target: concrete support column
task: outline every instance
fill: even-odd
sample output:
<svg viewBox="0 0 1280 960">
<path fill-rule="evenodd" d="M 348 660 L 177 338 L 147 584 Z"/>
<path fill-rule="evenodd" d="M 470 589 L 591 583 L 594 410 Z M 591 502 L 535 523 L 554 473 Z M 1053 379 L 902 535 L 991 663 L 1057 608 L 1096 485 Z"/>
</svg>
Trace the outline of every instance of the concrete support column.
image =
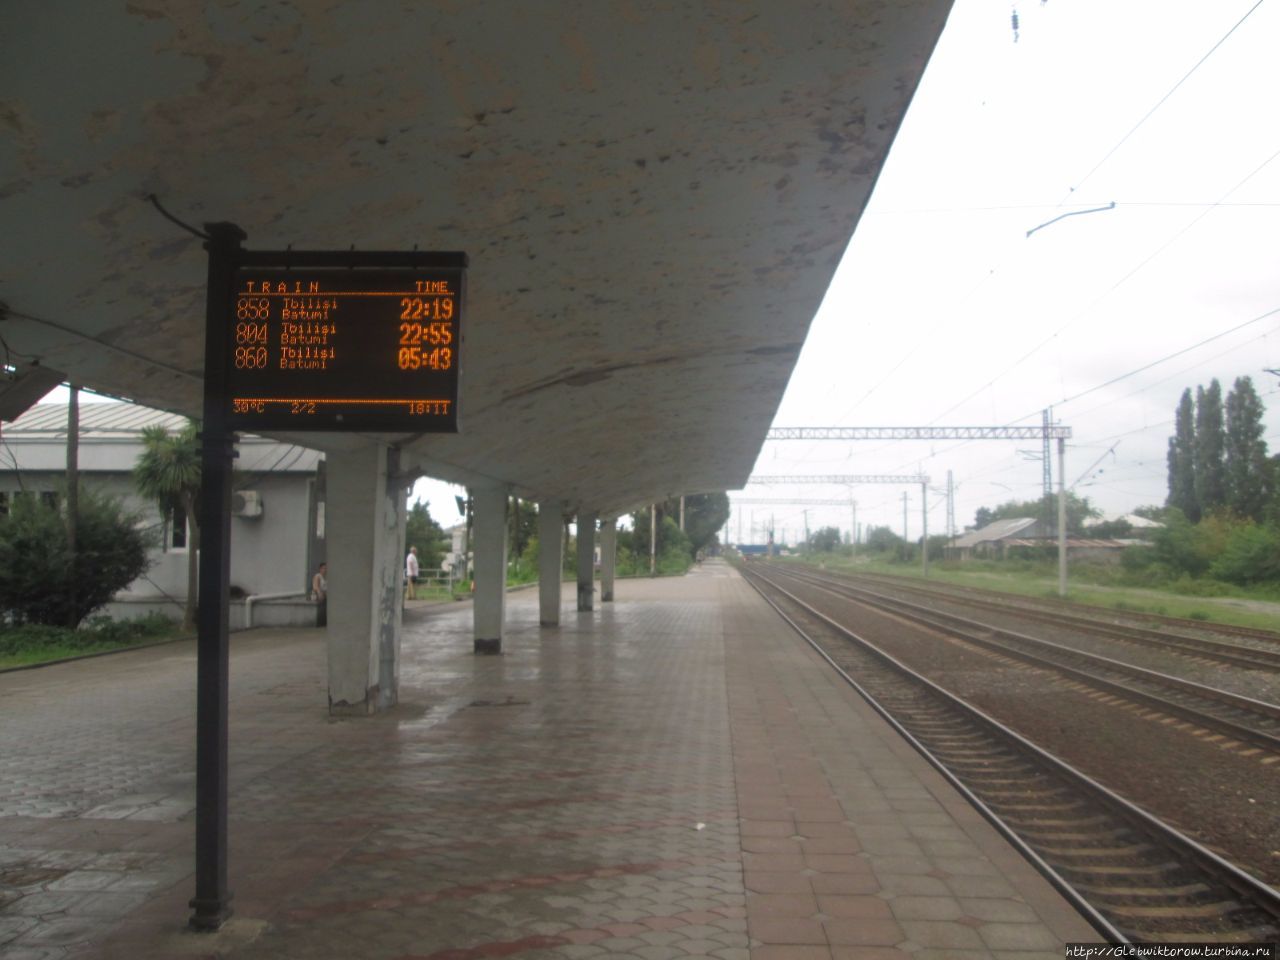
<svg viewBox="0 0 1280 960">
<path fill-rule="evenodd" d="M 598 514 L 579 512 L 577 519 L 577 609 L 581 612 L 593 610 L 593 597 L 595 529 Z"/>
<path fill-rule="evenodd" d="M 475 654 L 500 654 L 505 610 L 507 555 L 507 537 L 506 516 L 508 492 L 504 486 L 496 485 L 472 488 L 475 583 L 473 611 Z"/>
<path fill-rule="evenodd" d="M 560 608 L 563 553 L 563 522 L 564 502 L 557 500 L 545 500 L 538 503 L 539 582 L 540 624 L 544 626 L 558 626 L 560 622 Z"/>
<path fill-rule="evenodd" d="M 398 698 L 398 668 L 401 618 L 405 507 L 405 492 L 395 475 L 398 471 L 398 453 L 380 445 L 372 445 L 356 451 L 329 454 L 326 461 L 328 510 L 327 521 L 327 546 L 329 591 L 327 629 L 329 704 L 331 715 L 355 716 L 368 715 L 395 705 Z"/>
<path fill-rule="evenodd" d="M 600 537 L 601 559 L 601 596 L 602 602 L 613 602 L 616 561 L 616 518 L 601 522 Z"/>
</svg>

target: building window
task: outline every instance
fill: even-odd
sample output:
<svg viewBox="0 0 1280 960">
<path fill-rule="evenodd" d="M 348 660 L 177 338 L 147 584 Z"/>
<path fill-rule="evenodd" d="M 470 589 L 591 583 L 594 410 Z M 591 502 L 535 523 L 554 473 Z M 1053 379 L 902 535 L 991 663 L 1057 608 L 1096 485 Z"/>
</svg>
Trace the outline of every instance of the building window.
<svg viewBox="0 0 1280 960">
<path fill-rule="evenodd" d="M 44 505 L 52 509 L 58 509 L 59 503 L 58 493 L 51 491 L 40 491 L 40 498 Z"/>
<path fill-rule="evenodd" d="M 0 492 L 0 516 L 7 516 L 9 512 L 10 494 L 7 492 Z"/>
</svg>

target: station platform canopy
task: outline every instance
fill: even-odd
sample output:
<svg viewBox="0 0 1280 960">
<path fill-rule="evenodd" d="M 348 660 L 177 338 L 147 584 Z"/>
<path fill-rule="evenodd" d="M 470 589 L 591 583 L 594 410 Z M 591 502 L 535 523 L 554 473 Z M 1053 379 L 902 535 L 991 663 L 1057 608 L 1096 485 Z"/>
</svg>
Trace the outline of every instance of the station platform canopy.
<svg viewBox="0 0 1280 960">
<path fill-rule="evenodd" d="M 187 223 L 233 221 L 246 231 L 250 249 L 464 250 L 470 260 L 457 435 L 386 435 L 374 439 L 402 445 L 401 465 L 448 481 L 502 481 L 524 497 L 557 498 L 607 516 L 668 495 L 741 487 L 747 479 L 819 303 L 846 248 L 948 13 L 950 0 L 757 0 L 739 3 L 545 2 L 188 3 L 171 0 L 61 4 L 16 0 L 0 15 L 9 53 L 0 69 L 6 136 L 0 159 L 0 294 L 6 362 L 20 375 L 37 368 L 148 406 L 199 417 L 202 391 L 205 259 L 200 240 L 159 215 L 149 194 Z M 365 434 L 311 434 L 284 438 L 335 451 L 371 441 Z"/>
</svg>

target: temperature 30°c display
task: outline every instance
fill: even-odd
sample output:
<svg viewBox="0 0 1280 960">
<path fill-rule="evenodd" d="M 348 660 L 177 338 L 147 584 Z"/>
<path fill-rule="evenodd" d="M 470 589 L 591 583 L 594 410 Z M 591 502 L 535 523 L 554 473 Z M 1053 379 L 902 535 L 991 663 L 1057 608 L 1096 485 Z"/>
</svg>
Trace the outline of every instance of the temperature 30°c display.
<svg viewBox="0 0 1280 960">
<path fill-rule="evenodd" d="M 456 432 L 459 370 L 465 270 L 461 268 L 353 269 L 243 266 L 236 272 L 228 354 L 228 423 L 232 430 L 290 430 Z"/>
</svg>

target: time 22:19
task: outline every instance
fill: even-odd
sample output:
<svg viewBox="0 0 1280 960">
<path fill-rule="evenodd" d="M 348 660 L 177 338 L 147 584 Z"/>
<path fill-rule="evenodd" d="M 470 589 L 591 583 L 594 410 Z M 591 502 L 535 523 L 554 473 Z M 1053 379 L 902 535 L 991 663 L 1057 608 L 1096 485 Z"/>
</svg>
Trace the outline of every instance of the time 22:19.
<svg viewBox="0 0 1280 960">
<path fill-rule="evenodd" d="M 452 320 L 454 313 L 454 303 L 451 297 L 438 297 L 427 299 L 419 297 L 406 297 L 401 299 L 402 311 L 400 320 Z"/>
</svg>

